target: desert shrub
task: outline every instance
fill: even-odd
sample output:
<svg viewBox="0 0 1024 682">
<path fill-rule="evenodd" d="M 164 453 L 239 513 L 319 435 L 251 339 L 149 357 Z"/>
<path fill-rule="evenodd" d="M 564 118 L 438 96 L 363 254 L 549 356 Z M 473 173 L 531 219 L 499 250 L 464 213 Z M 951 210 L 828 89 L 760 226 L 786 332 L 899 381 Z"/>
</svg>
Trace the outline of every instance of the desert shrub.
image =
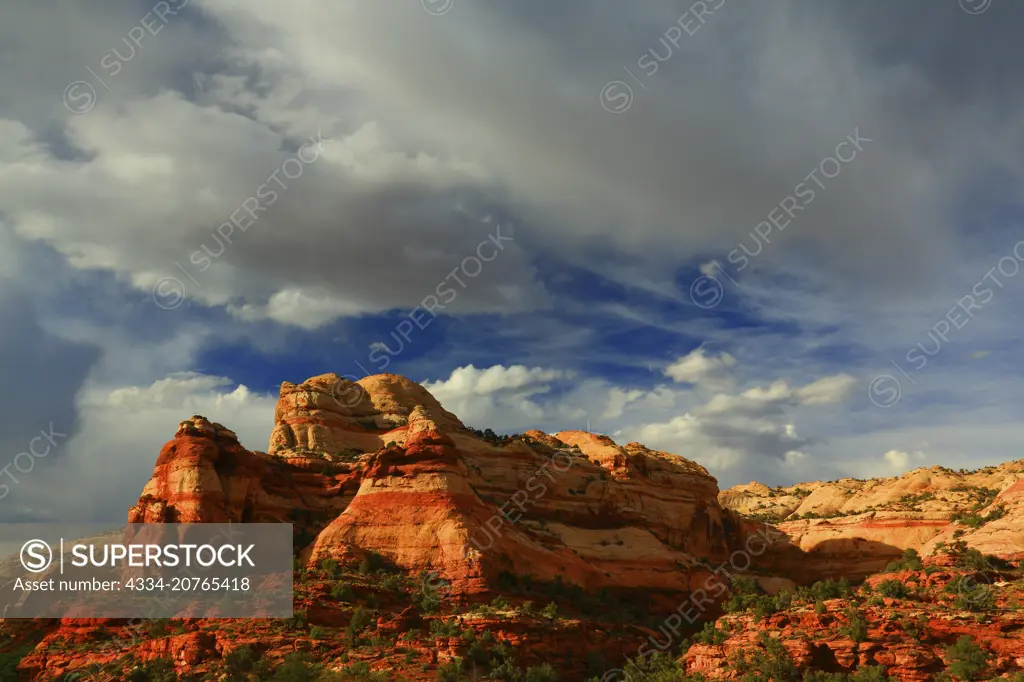
<svg viewBox="0 0 1024 682">
<path fill-rule="evenodd" d="M 523 682 L 557 682 L 559 677 L 557 672 L 552 666 L 547 663 L 543 663 L 540 665 L 527 668 L 523 678 Z"/>
<path fill-rule="evenodd" d="M 256 657 L 250 646 L 243 646 L 232 650 L 224 658 L 225 669 L 229 674 L 236 674 L 249 672 L 255 667 Z"/>
<path fill-rule="evenodd" d="M 693 636 L 693 641 L 697 643 L 709 645 L 718 645 L 722 644 L 728 639 L 729 635 L 725 629 L 719 630 L 714 622 L 706 622 L 702 631 Z"/>
<path fill-rule="evenodd" d="M 864 642 L 867 638 L 867 622 L 861 612 L 856 609 L 851 607 L 846 612 L 847 620 L 847 624 L 840 628 L 840 631 L 855 642 Z"/>
<path fill-rule="evenodd" d="M 341 571 L 337 560 L 333 559 L 325 559 L 320 563 L 320 568 L 328 579 L 336 579 L 340 576 Z"/>
<path fill-rule="evenodd" d="M 454 621 L 443 621 L 439 619 L 435 619 L 430 622 L 429 631 L 431 636 L 435 638 L 449 638 L 456 637 L 460 635 L 458 624 Z"/>
<path fill-rule="evenodd" d="M 349 682 L 352 680 L 367 680 L 373 682 L 386 682 L 390 679 L 390 675 L 385 671 L 372 671 L 368 663 L 362 661 L 358 661 L 348 665 L 336 672 L 332 671 L 323 673 L 317 678 L 317 682 Z"/>
<path fill-rule="evenodd" d="M 317 673 L 316 669 L 304 654 L 300 653 L 292 653 L 285 657 L 284 661 L 279 665 L 275 671 L 272 679 L 276 682 L 312 682 L 316 679 Z"/>
<path fill-rule="evenodd" d="M 304 610 L 295 610 L 292 617 L 286 620 L 286 626 L 290 629 L 304 629 L 307 624 L 307 612 Z"/>
<path fill-rule="evenodd" d="M 964 635 L 959 638 L 955 644 L 947 648 L 945 652 L 948 660 L 948 672 L 957 679 L 966 680 L 974 680 L 981 679 L 988 672 L 988 662 L 991 654 L 975 642 L 971 637 Z"/>
<path fill-rule="evenodd" d="M 739 675 L 742 682 L 796 682 L 800 680 L 801 676 L 797 667 L 783 645 L 780 640 L 761 634 L 760 643 L 763 649 L 739 652 L 732 661 L 732 666 Z"/>
<path fill-rule="evenodd" d="M 404 581 L 401 576 L 394 574 L 389 574 L 382 579 L 380 585 L 383 589 L 391 591 L 399 591 L 404 585 Z"/>
<path fill-rule="evenodd" d="M 540 615 L 545 618 L 549 620 L 555 620 L 558 616 L 558 608 L 556 602 L 551 602 L 541 610 Z"/>
<path fill-rule="evenodd" d="M 372 622 L 372 616 L 366 610 L 361 607 L 357 607 L 353 612 L 346 630 L 350 643 L 355 644 L 363 630 Z"/>
<path fill-rule="evenodd" d="M 459 682 L 461 675 L 463 658 L 456 657 L 447 663 L 440 666 L 437 671 L 435 678 L 438 682 Z"/>
<path fill-rule="evenodd" d="M 993 610 L 996 606 L 995 593 L 991 586 L 984 584 L 980 584 L 970 575 L 965 575 L 947 584 L 946 591 L 955 592 L 954 607 L 960 610 L 965 610 L 975 612 L 984 612 Z"/>
<path fill-rule="evenodd" d="M 844 578 L 836 582 L 830 579 L 816 582 L 809 587 L 800 587 L 797 591 L 797 598 L 809 602 L 826 600 L 847 597 L 851 592 L 851 588 L 849 582 Z"/>
<path fill-rule="evenodd" d="M 878 584 L 877 588 L 880 594 L 885 597 L 901 599 L 908 596 L 909 592 L 907 588 L 902 582 L 895 580 L 887 580 Z"/>
<path fill-rule="evenodd" d="M 850 682 L 899 682 L 896 678 L 889 676 L 886 669 L 882 666 L 863 666 L 857 670 L 854 674 L 850 676 Z"/>
<path fill-rule="evenodd" d="M 923 564 L 917 551 L 911 547 L 905 550 L 901 559 L 891 562 L 887 565 L 884 572 L 894 572 L 904 570 L 923 570 Z"/>
<path fill-rule="evenodd" d="M 351 602 L 355 599 L 355 595 L 350 584 L 346 582 L 339 582 L 333 585 L 332 584 L 330 591 L 331 597 L 339 601 Z"/>
<path fill-rule="evenodd" d="M 662 652 L 656 652 L 651 655 L 630 660 L 623 666 L 626 680 L 649 682 L 692 682 L 705 679 L 701 676 L 687 676 L 684 669 L 672 655 Z"/>
<path fill-rule="evenodd" d="M 17 667 L 21 660 L 32 651 L 33 646 L 25 646 L 20 649 L 4 653 L 0 653 L 0 682 L 17 682 L 22 679 Z"/>
</svg>

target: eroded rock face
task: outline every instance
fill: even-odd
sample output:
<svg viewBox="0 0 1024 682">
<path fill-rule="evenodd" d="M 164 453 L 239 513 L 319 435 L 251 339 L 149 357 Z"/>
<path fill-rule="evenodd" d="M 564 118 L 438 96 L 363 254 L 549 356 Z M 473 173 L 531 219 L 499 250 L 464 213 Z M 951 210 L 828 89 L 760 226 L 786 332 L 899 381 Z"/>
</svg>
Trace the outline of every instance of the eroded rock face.
<svg viewBox="0 0 1024 682">
<path fill-rule="evenodd" d="M 718 505 L 716 480 L 699 464 L 631 442 L 621 447 L 608 438 L 574 430 L 552 436 L 534 432 L 503 442 L 488 442 L 466 427 L 420 386 L 396 374 L 371 376 L 354 383 L 328 373 L 299 384 L 283 383 L 268 454 L 245 451 L 230 431 L 199 416 L 182 423 L 174 439 L 163 448 L 152 479 L 128 517 L 133 522 L 296 521 L 300 516 L 311 541 L 304 554 L 311 566 L 326 558 L 353 559 L 372 553 L 407 570 L 435 571 L 462 593 L 486 592 L 504 576 L 529 576 L 540 583 L 560 579 L 587 589 L 638 590 L 669 609 L 710 576 L 710 568 L 738 550 L 755 530 L 752 524 Z"/>
<path fill-rule="evenodd" d="M 174 438 L 164 446 L 157 460 L 153 476 L 145 487 L 138 503 L 129 510 L 128 523 L 302 522 L 308 516 L 332 517 L 342 511 L 355 493 L 361 470 L 359 463 L 331 467 L 327 461 L 302 457 L 278 458 L 242 448 L 233 432 L 200 416 L 194 416 L 180 424 Z"/>
<path fill-rule="evenodd" d="M 720 617 L 715 626 L 725 633 L 720 644 L 697 644 L 688 649 L 682 661 L 689 673 L 701 673 L 712 679 L 736 679 L 736 669 L 732 663 L 740 652 L 764 651 L 760 637 L 778 639 L 791 662 L 799 669 L 852 674 L 867 666 L 882 666 L 890 676 L 903 681 L 930 682 L 949 667 L 948 646 L 965 635 L 986 652 L 988 669 L 985 679 L 992 679 L 1024 669 L 1024 614 L 1015 606 L 1022 595 L 1018 584 L 1001 582 L 977 574 L 971 584 L 971 591 L 990 595 L 994 607 L 983 617 L 955 605 L 953 601 L 964 593 L 947 587 L 965 574 L 958 572 L 905 571 L 875 576 L 868 581 L 873 591 L 886 580 L 904 585 L 910 593 L 900 599 L 886 598 L 873 604 L 862 594 L 812 603 L 798 603 L 762 619 L 749 612 Z M 857 642 L 851 639 L 847 629 L 853 613 L 862 620 L 864 628 Z"/>
<path fill-rule="evenodd" d="M 908 547 L 918 550 L 924 556 L 933 555 L 939 542 L 949 543 L 958 537 L 984 553 L 1011 559 L 1024 557 L 1024 460 L 970 472 L 958 472 L 936 466 L 914 470 L 895 478 L 867 480 L 845 479 L 833 482 L 814 482 L 773 489 L 756 482 L 722 491 L 718 497 L 723 506 L 774 523 L 805 551 L 818 573 L 862 577 L 882 569 Z M 972 522 L 982 524 L 978 527 L 950 520 L 957 515 L 976 515 Z"/>
</svg>

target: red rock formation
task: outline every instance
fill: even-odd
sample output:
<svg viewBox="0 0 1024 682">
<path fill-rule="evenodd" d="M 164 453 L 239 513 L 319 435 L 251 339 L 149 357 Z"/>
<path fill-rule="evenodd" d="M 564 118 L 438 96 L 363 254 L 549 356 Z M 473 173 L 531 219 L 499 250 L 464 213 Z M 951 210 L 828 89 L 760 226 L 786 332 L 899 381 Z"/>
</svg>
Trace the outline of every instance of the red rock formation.
<svg viewBox="0 0 1024 682">
<path fill-rule="evenodd" d="M 908 587 L 911 593 L 901 598 L 887 598 L 872 602 L 867 591 L 823 602 L 816 611 L 813 603 L 801 603 L 760 620 L 751 613 L 730 614 L 718 620 L 716 627 L 729 633 L 722 645 L 698 644 L 688 649 L 683 660 L 688 672 L 704 674 L 712 678 L 736 679 L 736 655 L 764 649 L 757 640 L 764 635 L 780 640 L 796 668 L 851 673 L 865 666 L 883 666 L 889 675 L 902 681 L 929 682 L 948 667 L 947 648 L 962 636 L 967 636 L 989 654 L 988 680 L 1002 673 L 1024 670 L 1024 614 L 1016 606 L 1024 595 L 1018 584 L 972 582 L 973 590 L 981 583 L 991 594 L 994 603 L 974 614 L 951 605 L 958 593 L 944 588 L 967 574 L 960 571 L 929 574 L 907 570 L 897 574 L 877 575 L 867 582 L 875 588 L 884 581 L 896 581 Z M 854 641 L 843 628 L 849 624 L 851 608 L 863 618 L 866 626 L 862 641 Z"/>
<path fill-rule="evenodd" d="M 914 548 L 926 557 L 934 553 L 938 542 L 950 543 L 955 535 L 982 552 L 1011 559 L 1024 557 L 1024 460 L 970 472 L 957 472 L 937 466 L 917 469 L 895 478 L 870 480 L 844 479 L 833 482 L 814 482 L 773 489 L 756 482 L 722 491 L 718 497 L 723 506 L 743 514 L 771 521 L 807 553 L 816 573 L 862 578 L 880 570 L 905 549 Z M 951 520 L 954 515 L 974 514 L 992 518 L 975 529 Z"/>
<path fill-rule="evenodd" d="M 170 660 L 178 671 L 218 678 L 230 652 L 244 645 L 275 667 L 291 652 L 302 650 L 334 671 L 356 661 L 415 680 L 433 680 L 437 665 L 472 652 L 465 631 L 488 632 L 501 644 L 516 647 L 519 665 L 553 664 L 564 682 L 587 680 L 585 660 L 597 653 L 612 668 L 647 644 L 692 634 L 679 615 L 704 621 L 717 617 L 727 578 L 751 570 L 763 592 L 773 596 L 824 576 L 866 576 L 909 546 L 933 553 L 937 542 L 957 535 L 974 547 L 1006 557 L 1019 556 L 1024 499 L 1023 462 L 965 475 L 934 467 L 886 480 L 804 484 L 781 490 L 755 484 L 721 492 L 705 468 L 681 457 L 579 431 L 487 439 L 467 428 L 420 386 L 396 375 L 377 375 L 352 383 L 330 374 L 282 387 L 268 454 L 244 450 L 230 430 L 197 416 L 185 421 L 160 453 L 152 479 L 129 514 L 129 522 L 293 522 L 307 570 L 296 572 L 296 622 L 180 620 L 171 632 L 122 634 L 110 650 L 97 645 L 107 627 L 122 633 L 124 622 L 91 619 L 5 624 L 11 646 L 34 646 L 18 667 L 26 679 L 53 680 L 92 663 L 108 664 L 120 680 L 136 661 Z M 849 672 L 866 665 L 882 665 L 901 680 L 931 680 L 945 665 L 945 647 L 965 633 L 990 651 L 994 673 L 1024 667 L 1022 592 L 1002 574 L 979 571 L 970 580 L 998 588 L 992 603 L 971 614 L 957 598 L 962 573 L 952 558 L 932 556 L 929 570 L 870 577 L 871 586 L 893 578 L 914 591 L 913 599 L 853 597 L 791 606 L 759 621 L 750 613 L 729 614 L 718 623 L 731 629 L 723 644 L 697 644 L 682 659 L 688 671 L 735 679 L 730 658 L 755 646 L 760 630 L 779 637 L 797 668 Z M 557 579 L 577 586 L 593 600 L 591 610 L 578 609 L 559 590 L 534 592 L 557 601 L 557 615 L 540 615 L 521 593 L 487 613 L 466 609 L 528 576 L 535 586 Z M 427 583 L 412 586 L 408 578 L 421 570 L 445 582 L 443 606 L 427 611 L 418 600 Z M 623 602 L 649 615 L 675 612 L 656 630 L 623 621 Z M 864 641 L 854 642 L 842 629 L 855 602 L 869 623 Z M 1006 510 L 975 529 L 949 523 L 949 514 L 974 508 L 982 515 Z M 357 608 L 374 613 L 361 647 L 342 629 L 354 622 Z M 363 558 L 382 558 L 405 573 L 386 577 L 354 568 Z M 779 518 L 786 536 L 749 517 Z M 448 622 L 441 636 L 428 626 Z M 325 558 L 339 559 L 341 566 L 323 566 Z M 800 518 L 807 512 L 832 518 Z"/>
<path fill-rule="evenodd" d="M 185 422 L 160 454 L 154 475 L 129 515 L 130 522 L 295 521 L 301 516 L 313 541 L 305 555 L 312 566 L 328 556 L 348 560 L 374 552 L 408 571 L 432 570 L 468 594 L 490 589 L 502 574 L 529 576 L 540 582 L 562 579 L 588 589 L 642 590 L 665 608 L 675 608 L 685 594 L 708 580 L 710 563 L 721 562 L 741 547 L 754 528 L 718 505 L 716 480 L 696 463 L 634 443 L 621 447 L 606 437 L 573 431 L 550 436 L 536 432 L 500 445 L 477 437 L 419 385 L 395 375 L 378 375 L 353 383 L 329 373 L 300 384 L 283 383 L 268 455 L 246 451 L 228 429 L 197 416 Z"/>
</svg>

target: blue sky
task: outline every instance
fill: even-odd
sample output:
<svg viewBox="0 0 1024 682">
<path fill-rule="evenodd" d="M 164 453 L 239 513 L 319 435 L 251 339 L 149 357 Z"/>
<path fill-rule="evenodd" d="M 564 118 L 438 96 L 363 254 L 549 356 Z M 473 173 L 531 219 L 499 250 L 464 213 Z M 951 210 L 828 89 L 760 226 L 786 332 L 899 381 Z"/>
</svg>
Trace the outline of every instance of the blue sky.
<svg viewBox="0 0 1024 682">
<path fill-rule="evenodd" d="M 100 2 L 86 11 L 62 0 L 15 3 L 0 30 L 0 91 L 18 95 L 0 100 L 0 375 L 7 389 L 0 408 L 0 468 L 49 425 L 65 435 L 52 454 L 24 459 L 0 505 L 0 519 L 123 518 L 179 420 L 199 412 L 236 430 L 248 448 L 266 449 L 279 384 L 331 371 L 357 378 L 384 368 L 423 383 L 468 425 L 505 432 L 586 428 L 689 457 L 708 467 L 723 487 L 755 479 L 776 485 L 823 478 L 891 476 L 920 465 L 979 466 L 1020 457 L 1022 296 L 1022 145 L 1019 26 L 1024 8 L 1002 2 L 707 2 L 702 16 L 691 2 L 555 4 L 446 1 L 346 5 L 310 0 L 287 6 L 268 0 L 176 0 L 180 13 L 160 17 L 155 4 Z"/>
</svg>

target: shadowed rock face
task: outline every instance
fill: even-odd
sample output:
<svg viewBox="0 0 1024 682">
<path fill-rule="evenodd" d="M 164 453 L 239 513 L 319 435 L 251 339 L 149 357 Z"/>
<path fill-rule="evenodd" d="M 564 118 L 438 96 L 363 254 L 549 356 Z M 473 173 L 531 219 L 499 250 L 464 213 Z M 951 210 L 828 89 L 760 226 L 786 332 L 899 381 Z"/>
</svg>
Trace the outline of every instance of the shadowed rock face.
<svg viewBox="0 0 1024 682">
<path fill-rule="evenodd" d="M 717 482 L 702 466 L 681 457 L 648 449 L 636 442 L 621 447 L 608 438 L 574 430 L 552 436 L 534 431 L 502 443 L 484 441 L 443 408 L 424 388 L 400 376 L 379 374 L 353 383 L 328 373 L 299 384 L 283 383 L 268 454 L 244 450 L 230 430 L 196 416 L 182 423 L 174 439 L 163 448 L 152 479 L 128 519 L 134 522 L 292 521 L 300 525 L 305 559 L 313 566 L 325 558 L 352 558 L 374 553 L 405 569 L 434 571 L 465 593 L 487 591 L 504 575 L 527 576 L 541 582 L 560 579 L 588 590 L 642 590 L 668 608 L 710 577 L 710 568 L 741 549 L 756 527 L 719 505 Z M 777 563 L 777 547 L 763 561 Z"/>
</svg>

